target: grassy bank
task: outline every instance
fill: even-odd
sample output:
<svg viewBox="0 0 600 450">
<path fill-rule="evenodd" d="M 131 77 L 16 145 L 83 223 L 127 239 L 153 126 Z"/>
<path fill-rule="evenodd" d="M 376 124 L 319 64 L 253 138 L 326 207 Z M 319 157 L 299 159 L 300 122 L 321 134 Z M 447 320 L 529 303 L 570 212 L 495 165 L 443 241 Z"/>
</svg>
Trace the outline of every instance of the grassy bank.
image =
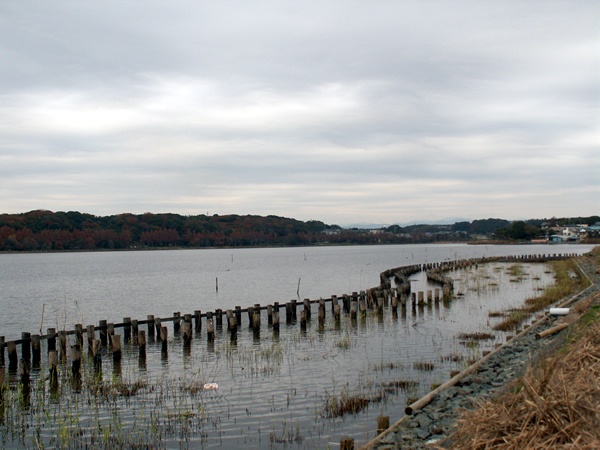
<svg viewBox="0 0 600 450">
<path fill-rule="evenodd" d="M 572 258 L 567 260 L 553 261 L 548 263 L 555 274 L 555 284 L 544 289 L 541 295 L 531 298 L 526 299 L 522 307 L 511 311 L 504 320 L 493 327 L 493 329 L 503 331 L 512 331 L 519 327 L 523 321 L 529 318 L 534 314 L 547 308 L 555 304 L 560 300 L 573 295 L 589 286 L 590 282 L 581 272 Z"/>
<path fill-rule="evenodd" d="M 581 305 L 587 311 L 570 333 L 564 346 L 534 368 L 530 368 L 524 377 L 516 381 L 510 392 L 494 400 L 481 402 L 477 409 L 467 412 L 459 422 L 459 427 L 453 438 L 451 449 L 515 449 L 520 448 L 543 449 L 585 449 L 600 448 L 600 389 L 597 381 L 600 375 L 600 294 L 589 301 L 595 306 Z"/>
</svg>

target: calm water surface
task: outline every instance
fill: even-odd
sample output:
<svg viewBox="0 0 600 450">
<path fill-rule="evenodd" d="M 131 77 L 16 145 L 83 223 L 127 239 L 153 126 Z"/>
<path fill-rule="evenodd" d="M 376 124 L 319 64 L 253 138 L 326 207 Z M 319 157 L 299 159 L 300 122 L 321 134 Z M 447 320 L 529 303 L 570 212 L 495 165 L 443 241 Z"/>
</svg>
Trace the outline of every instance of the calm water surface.
<svg viewBox="0 0 600 450">
<path fill-rule="evenodd" d="M 458 370 L 506 338 L 502 332 L 478 345 L 466 345 L 459 333 L 490 331 L 495 319 L 489 319 L 488 312 L 514 307 L 553 281 L 545 264 L 522 264 L 526 275 L 518 283 L 507 273 L 508 264 L 495 263 L 449 274 L 455 279 L 455 293 L 463 294 L 451 303 L 400 310 L 395 317 L 388 309 L 382 317 L 372 314 L 354 323 L 344 314 L 339 326 L 332 322 L 328 303 L 328 322 L 321 330 L 314 319 L 304 331 L 295 323 L 282 325 L 279 333 L 274 333 L 263 312 L 262 327 L 258 335 L 249 328 L 246 314 L 235 343 L 225 330 L 217 330 L 215 342 L 207 342 L 205 328 L 194 338 L 190 349 L 184 349 L 179 335 L 174 335 L 170 324 L 167 352 L 151 338 L 145 360 L 140 360 L 135 346 L 126 345 L 121 363 L 113 363 L 109 350 L 103 349 L 102 379 L 149 383 L 133 397 L 114 396 L 101 401 L 102 395 L 73 391 L 69 379 L 69 361 L 61 362 L 61 395 L 53 399 L 45 377 L 47 361 L 32 371 L 35 381 L 31 400 L 25 405 L 17 401 L 0 410 L 0 444 L 7 448 L 33 447 L 34 438 L 59 447 L 64 436 L 98 444 L 106 435 L 146 442 L 155 441 L 168 448 L 220 447 L 225 448 L 335 448 L 342 436 L 351 435 L 360 446 L 375 436 L 376 416 L 385 412 L 393 422 L 401 418 L 408 397 L 419 397 L 431 390 L 431 385 L 449 380 L 451 370 Z M 10 255 L 0 255 L 2 279 L 0 334 L 17 339 L 22 331 L 39 331 L 42 305 L 47 304 L 43 327 L 95 323 L 102 319 L 117 322 L 125 316 L 142 319 L 148 314 L 171 316 L 174 311 L 187 312 L 288 301 L 293 298 L 317 298 L 359 291 L 378 284 L 380 271 L 404 265 L 484 256 L 555 253 L 584 253 L 592 246 L 515 246 L 419 245 L 411 246 L 349 247 Z M 326 417 L 332 400 L 356 395 L 371 399 L 383 397 L 358 414 L 334 418 Z M 413 291 L 436 288 L 428 284 L 423 273 L 411 278 Z M 196 390 L 205 383 L 218 383 L 218 390 Z M 17 392 L 17 373 L 9 373 L 13 394 Z M 406 383 L 407 389 L 386 390 L 390 383 Z M 84 382 L 93 375 L 86 363 Z M 418 369 L 420 363 L 430 364 L 430 370 Z"/>
<path fill-rule="evenodd" d="M 42 329 L 72 327 L 77 323 L 96 324 L 102 319 L 120 323 L 125 316 L 144 320 L 149 313 L 159 317 L 171 316 L 173 312 L 190 313 L 197 309 L 204 311 L 220 308 L 224 310 L 238 305 L 243 308 L 258 303 L 265 305 L 276 301 L 283 303 L 295 298 L 326 298 L 362 290 L 378 285 L 380 272 L 397 266 L 477 257 L 515 254 L 582 253 L 590 250 L 592 246 L 569 245 L 477 246 L 449 244 L 445 245 L 404 245 L 288 248 L 149 251 L 30 254 L 0 254 L 0 334 L 9 339 L 20 338 L 21 332 L 39 332 L 44 310 Z"/>
</svg>

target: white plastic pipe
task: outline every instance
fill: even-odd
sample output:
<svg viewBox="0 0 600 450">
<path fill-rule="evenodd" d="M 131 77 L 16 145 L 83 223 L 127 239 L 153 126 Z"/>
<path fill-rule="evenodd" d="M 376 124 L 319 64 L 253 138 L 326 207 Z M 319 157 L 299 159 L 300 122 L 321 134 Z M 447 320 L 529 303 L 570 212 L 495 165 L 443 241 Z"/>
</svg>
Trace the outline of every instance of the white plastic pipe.
<svg viewBox="0 0 600 450">
<path fill-rule="evenodd" d="M 550 312 L 549 310 L 550 315 L 558 315 L 563 316 L 561 315 L 566 315 L 570 314 L 570 308 L 550 308 Z"/>
</svg>

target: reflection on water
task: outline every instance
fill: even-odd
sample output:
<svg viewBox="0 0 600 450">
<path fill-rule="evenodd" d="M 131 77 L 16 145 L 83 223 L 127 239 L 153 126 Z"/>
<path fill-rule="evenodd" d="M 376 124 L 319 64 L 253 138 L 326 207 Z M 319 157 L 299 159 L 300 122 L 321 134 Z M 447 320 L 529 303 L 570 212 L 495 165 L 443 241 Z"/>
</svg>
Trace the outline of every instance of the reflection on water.
<svg viewBox="0 0 600 450">
<path fill-rule="evenodd" d="M 32 390 L 29 397 L 18 397 L 16 372 L 10 373 L 12 390 L 6 397 L 10 399 L 22 398 L 19 403 L 7 402 L 3 410 L 4 424 L 0 429 L 5 446 L 16 446 L 22 431 L 27 445 L 36 440 L 60 446 L 63 439 L 102 446 L 141 442 L 174 448 L 186 447 L 317 448 L 337 445 L 342 436 L 353 436 L 359 446 L 375 436 L 376 417 L 382 413 L 390 415 L 393 422 L 401 417 L 408 398 L 421 396 L 450 378 L 450 371 L 466 368 L 467 360 L 474 359 L 504 340 L 503 333 L 490 331 L 496 319 L 488 317 L 488 312 L 514 307 L 553 280 L 543 264 L 522 264 L 523 277 L 514 283 L 507 264 L 495 263 L 449 273 L 455 280 L 456 300 L 417 307 L 409 304 L 395 315 L 387 307 L 381 317 L 371 311 L 363 318 L 353 321 L 343 312 L 339 325 L 333 320 L 330 303 L 326 304 L 326 322 L 322 328 L 317 325 L 317 305 L 312 305 L 312 319 L 303 331 L 295 320 L 287 325 L 283 319 L 279 332 L 273 331 L 263 310 L 259 333 L 249 327 L 248 316 L 244 314 L 234 341 L 225 327 L 216 327 L 214 340 L 207 340 L 205 322 L 200 333 L 196 333 L 189 347 L 184 346 L 182 335 L 173 333 L 173 324 L 169 322 L 169 338 L 167 348 L 150 335 L 145 358 L 140 357 L 137 347 L 125 344 L 120 362 L 116 365 L 108 348 L 102 349 L 102 365 L 95 370 L 89 362 L 84 363 L 82 393 L 73 394 L 69 362 L 60 362 L 60 391 L 52 391 L 44 376 L 47 372 L 47 361 L 42 361 L 41 371 L 32 371 Z M 333 407 L 346 404 L 347 399 L 362 399 L 366 406 L 354 415 L 336 416 Z M 413 292 L 434 289 L 420 273 L 411 278 Z M 458 335 L 475 332 L 493 333 L 494 338 L 468 343 Z M 218 383 L 218 389 L 203 390 L 205 383 Z M 10 424 L 27 424 L 29 428 Z"/>
</svg>

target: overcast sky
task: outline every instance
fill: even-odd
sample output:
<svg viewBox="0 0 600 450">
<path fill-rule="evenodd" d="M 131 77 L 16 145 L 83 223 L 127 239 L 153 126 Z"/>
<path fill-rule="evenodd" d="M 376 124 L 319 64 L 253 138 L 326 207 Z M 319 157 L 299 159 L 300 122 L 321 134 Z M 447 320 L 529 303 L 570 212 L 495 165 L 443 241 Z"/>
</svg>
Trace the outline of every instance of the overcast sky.
<svg viewBox="0 0 600 450">
<path fill-rule="evenodd" d="M 594 1 L 231 1 L 4 1 L 0 2 L 0 213 L 18 213 L 35 209 L 74 210 L 100 215 L 151 212 L 276 215 L 335 223 L 395 223 L 496 217 L 511 219 L 600 214 L 600 2 Z"/>
</svg>

